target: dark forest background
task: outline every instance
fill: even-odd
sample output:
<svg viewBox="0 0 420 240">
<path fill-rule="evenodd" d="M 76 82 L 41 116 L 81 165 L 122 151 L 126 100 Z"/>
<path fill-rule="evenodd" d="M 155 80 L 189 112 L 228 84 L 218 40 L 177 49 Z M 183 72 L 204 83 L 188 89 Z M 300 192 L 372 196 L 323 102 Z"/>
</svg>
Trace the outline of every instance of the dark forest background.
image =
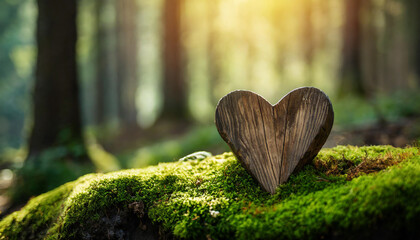
<svg viewBox="0 0 420 240">
<path fill-rule="evenodd" d="M 332 100 L 335 113 L 335 126 L 326 147 L 342 144 L 389 144 L 401 147 L 418 142 L 420 131 L 420 2 L 416 0 L 223 0 L 78 0 L 0 0 L 0 194 L 11 189 L 11 195 L 0 195 L 0 205 L 11 205 L 88 172 L 99 171 L 103 172 L 125 168 L 140 167 L 164 161 L 172 161 L 192 152 L 203 150 L 216 154 L 228 150 L 213 125 L 215 107 L 221 97 L 236 89 L 248 89 L 258 93 L 274 104 L 286 93 L 300 86 L 314 86 L 323 90 Z"/>
</svg>

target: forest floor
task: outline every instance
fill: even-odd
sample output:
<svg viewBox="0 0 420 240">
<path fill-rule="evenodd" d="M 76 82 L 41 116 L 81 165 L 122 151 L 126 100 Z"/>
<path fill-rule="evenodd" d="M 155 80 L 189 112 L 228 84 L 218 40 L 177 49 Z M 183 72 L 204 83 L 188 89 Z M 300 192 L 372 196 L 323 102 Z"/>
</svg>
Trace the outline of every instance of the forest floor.
<svg viewBox="0 0 420 240">
<path fill-rule="evenodd" d="M 329 148 L 339 145 L 353 145 L 357 146 L 372 145 L 391 145 L 395 147 L 405 147 L 409 145 L 417 144 L 420 139 L 420 118 L 418 115 L 417 117 L 405 118 L 399 120 L 395 122 L 389 122 L 359 126 L 343 129 L 333 129 L 324 147 Z"/>
<path fill-rule="evenodd" d="M 409 145 L 414 145 L 418 146 L 420 142 L 420 116 L 415 117 L 405 118 L 391 123 L 373 124 L 344 128 L 334 127 L 327 141 L 323 147 L 330 148 L 340 145 L 353 145 L 357 146 L 372 145 L 391 145 L 395 147 L 405 147 Z M 135 133 L 132 131 L 123 132 L 118 138 L 120 140 L 109 142 L 105 147 L 106 150 L 114 153 L 121 151 L 127 151 L 132 150 L 144 145 L 147 142 L 159 141 L 159 140 L 169 136 L 175 137 L 179 137 L 187 133 L 190 129 L 186 124 L 175 127 L 163 125 L 146 131 L 140 131 Z M 5 172 L 3 169 L 0 173 L 0 212 L 5 213 L 0 215 L 0 219 L 6 214 L 13 212 L 13 210 L 17 210 L 22 206 L 16 207 L 12 210 L 8 209 L 12 204 L 9 199 L 7 193 L 10 188 L 13 187 L 13 178 L 10 177 L 11 172 Z M 219 154 L 223 147 L 215 149 L 214 154 Z"/>
</svg>

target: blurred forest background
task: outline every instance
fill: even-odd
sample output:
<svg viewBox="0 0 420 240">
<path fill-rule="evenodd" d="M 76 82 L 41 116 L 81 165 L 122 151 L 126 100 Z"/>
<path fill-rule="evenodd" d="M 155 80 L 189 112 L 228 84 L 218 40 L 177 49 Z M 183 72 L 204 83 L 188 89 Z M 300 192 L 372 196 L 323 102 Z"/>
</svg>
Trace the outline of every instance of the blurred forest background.
<svg viewBox="0 0 420 240">
<path fill-rule="evenodd" d="M 335 126 L 326 146 L 331 147 L 340 144 L 391 144 L 397 146 L 416 144 L 420 138 L 420 1 L 412 0 L 199 0 L 1 0 L 0 8 L 0 206 L 9 206 L 87 172 L 106 171 L 145 166 L 163 161 L 172 161 L 193 152 L 203 150 L 216 154 L 228 150 L 214 127 L 214 110 L 219 99 L 229 92 L 238 89 L 247 89 L 258 93 L 274 104 L 285 94 L 297 87 L 310 86 L 318 87 L 331 97 L 335 113 Z M 12 188 L 12 193 L 5 196 L 5 190 Z"/>
</svg>

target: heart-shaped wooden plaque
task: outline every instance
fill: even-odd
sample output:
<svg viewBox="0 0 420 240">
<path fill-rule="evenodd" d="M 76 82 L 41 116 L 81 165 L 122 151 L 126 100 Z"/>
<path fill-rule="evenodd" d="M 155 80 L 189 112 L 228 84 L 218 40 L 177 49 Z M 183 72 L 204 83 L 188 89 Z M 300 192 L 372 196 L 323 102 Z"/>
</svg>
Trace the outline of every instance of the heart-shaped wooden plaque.
<svg viewBox="0 0 420 240">
<path fill-rule="evenodd" d="M 262 97 L 250 91 L 234 91 L 223 97 L 219 102 L 216 109 L 215 120 L 217 128 L 221 136 L 228 144 L 233 152 L 244 167 L 260 184 L 265 190 L 274 195 L 277 186 L 287 181 L 290 175 L 299 170 L 315 157 L 324 144 L 332 128 L 334 116 L 332 105 L 328 97 L 320 89 L 309 87 L 294 89 L 273 106 Z"/>
</svg>

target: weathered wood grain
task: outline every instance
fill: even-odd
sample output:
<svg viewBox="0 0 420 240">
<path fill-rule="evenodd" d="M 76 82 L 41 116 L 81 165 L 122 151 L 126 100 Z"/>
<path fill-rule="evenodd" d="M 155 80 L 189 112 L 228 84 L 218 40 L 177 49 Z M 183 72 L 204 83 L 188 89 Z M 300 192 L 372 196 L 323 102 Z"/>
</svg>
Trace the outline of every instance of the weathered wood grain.
<svg viewBox="0 0 420 240">
<path fill-rule="evenodd" d="M 231 92 L 220 100 L 216 109 L 215 120 L 217 128 L 221 136 L 228 144 L 243 166 L 260 184 L 265 190 L 273 194 L 278 185 L 287 181 L 290 175 L 299 170 L 316 156 L 328 137 L 332 127 L 334 115 L 331 102 L 325 94 L 317 88 L 305 87 L 296 89 L 289 93 L 273 106 L 260 96 L 252 92 L 243 90 Z"/>
</svg>

